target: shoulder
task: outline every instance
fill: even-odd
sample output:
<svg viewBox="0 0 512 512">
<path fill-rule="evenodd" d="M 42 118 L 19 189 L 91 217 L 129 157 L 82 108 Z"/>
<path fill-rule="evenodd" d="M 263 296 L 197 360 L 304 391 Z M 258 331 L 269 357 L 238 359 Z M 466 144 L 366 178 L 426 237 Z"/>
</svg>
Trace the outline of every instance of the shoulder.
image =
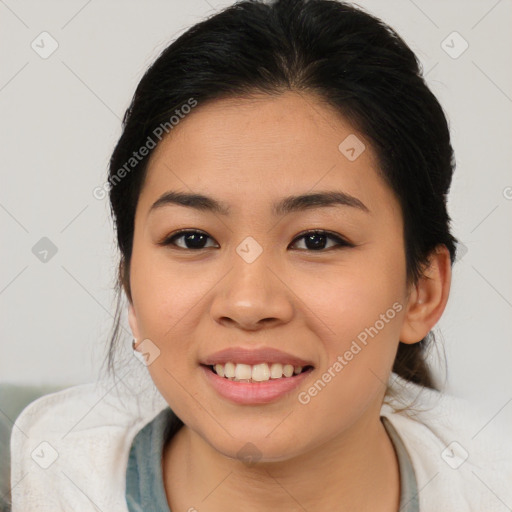
<svg viewBox="0 0 512 512">
<path fill-rule="evenodd" d="M 390 420 L 402 439 L 411 458 L 418 483 L 420 509 L 426 511 L 438 509 L 454 511 L 499 511 L 512 503 L 512 441 L 499 419 L 487 418 L 472 403 L 460 398 L 412 384 L 392 373 L 389 387 L 390 391 L 380 413 Z"/>
<path fill-rule="evenodd" d="M 156 392 L 148 399 L 135 396 L 111 382 L 98 382 L 75 386 L 43 396 L 28 405 L 17 417 L 11 436 L 11 455 L 12 511 L 65 511 L 70 506 L 83 510 L 125 510 L 124 492 L 127 462 L 130 446 L 137 432 L 155 417 L 168 403 Z"/>
</svg>

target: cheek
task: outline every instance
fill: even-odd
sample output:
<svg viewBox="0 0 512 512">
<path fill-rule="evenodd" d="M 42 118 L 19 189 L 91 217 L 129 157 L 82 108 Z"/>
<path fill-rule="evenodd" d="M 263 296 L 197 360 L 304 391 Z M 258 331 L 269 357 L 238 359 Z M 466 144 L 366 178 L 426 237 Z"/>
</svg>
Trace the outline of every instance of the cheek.
<svg viewBox="0 0 512 512">
<path fill-rule="evenodd" d="M 152 372 L 160 366 L 167 365 L 174 361 L 184 363 L 187 352 L 186 337 L 180 336 L 180 332 L 187 321 L 187 317 L 204 294 L 201 280 L 188 277 L 174 265 L 170 265 L 158 251 L 144 250 L 135 250 L 132 257 L 131 278 L 131 285 L 139 332 L 142 338 L 151 340 L 156 346 L 160 352 L 160 356 L 148 369 Z M 176 340 L 184 340 L 177 344 Z"/>
<path fill-rule="evenodd" d="M 316 273 L 304 273 L 301 279 L 294 279 L 294 288 L 312 313 L 310 322 L 316 322 L 315 330 L 327 342 L 328 346 L 341 349 L 361 332 L 378 322 L 378 329 L 390 334 L 399 332 L 398 307 L 392 304 L 404 302 L 405 262 L 398 251 L 388 253 L 381 251 L 374 255 L 377 251 L 362 252 L 354 256 L 350 261 L 338 266 L 334 265 L 327 268 L 324 274 Z M 382 314 L 386 327 L 382 330 Z"/>
<path fill-rule="evenodd" d="M 133 297 L 137 315 L 137 322 L 141 338 L 151 340 L 155 347 L 153 350 L 158 354 L 147 368 L 153 382 L 172 409 L 181 417 L 189 421 L 197 415 L 201 415 L 201 410 L 195 410 L 197 402 L 189 397 L 195 393 L 191 388 L 189 394 L 184 392 L 184 385 L 188 388 L 187 381 L 196 367 L 195 354 L 190 345 L 194 330 L 194 307 L 199 307 L 202 299 L 211 286 L 196 275 L 179 271 L 179 267 L 165 262 L 160 255 L 141 251 L 133 256 L 133 270 L 131 278 Z"/>
<path fill-rule="evenodd" d="M 405 308 L 405 258 L 399 241 L 382 247 L 378 250 L 362 251 L 354 258 L 353 263 L 329 269 L 329 275 L 309 277 L 302 284 L 298 295 L 305 298 L 306 310 L 311 311 L 309 328 L 322 340 L 325 358 L 322 362 L 322 381 L 326 383 L 325 390 L 322 383 L 318 384 L 324 396 L 316 402 L 328 404 L 331 400 L 341 406 L 358 403 L 366 403 L 383 385 L 392 366 L 398 344 Z"/>
<path fill-rule="evenodd" d="M 168 336 L 172 336 L 174 330 L 179 326 L 179 322 L 193 307 L 204 293 L 205 285 L 203 279 L 189 269 L 185 271 L 183 266 L 171 262 L 164 250 L 155 250 L 135 244 L 132 258 L 131 277 L 131 285 L 134 302 L 137 306 L 137 315 L 139 326 L 145 336 L 154 338 L 162 343 Z"/>
<path fill-rule="evenodd" d="M 328 314 L 331 320 L 330 325 L 335 334 L 330 333 L 328 337 L 323 338 L 324 349 L 327 359 L 317 373 L 316 378 L 297 396 L 298 408 L 307 419 L 312 430 L 321 431 L 326 438 L 347 427 L 363 415 L 368 408 L 374 406 L 380 409 L 380 402 L 386 386 L 389 373 L 392 368 L 397 346 L 403 307 L 399 301 L 392 301 L 392 293 L 380 293 L 377 298 L 374 287 L 372 293 L 361 290 L 350 295 L 341 294 L 344 288 L 338 290 L 342 297 L 349 297 L 340 309 L 331 304 Z"/>
</svg>

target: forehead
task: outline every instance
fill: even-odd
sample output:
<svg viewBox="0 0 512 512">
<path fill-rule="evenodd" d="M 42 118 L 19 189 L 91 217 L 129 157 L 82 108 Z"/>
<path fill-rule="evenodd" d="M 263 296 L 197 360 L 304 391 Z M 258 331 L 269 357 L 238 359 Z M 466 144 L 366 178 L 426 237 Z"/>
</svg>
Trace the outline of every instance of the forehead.
<svg viewBox="0 0 512 512">
<path fill-rule="evenodd" d="M 197 106 L 177 124 L 155 149 L 148 164 L 147 174 L 140 198 L 141 208 L 148 210 L 157 197 L 168 189 L 202 193 L 222 199 L 232 205 L 233 212 L 247 204 L 268 203 L 286 195 L 300 194 L 317 189 L 337 189 L 357 197 L 369 207 L 380 200 L 389 201 L 391 193 L 378 173 L 377 161 L 369 142 L 335 110 L 310 94 L 287 92 L 279 96 L 261 95 L 249 98 L 238 98 L 218 100 Z"/>
</svg>

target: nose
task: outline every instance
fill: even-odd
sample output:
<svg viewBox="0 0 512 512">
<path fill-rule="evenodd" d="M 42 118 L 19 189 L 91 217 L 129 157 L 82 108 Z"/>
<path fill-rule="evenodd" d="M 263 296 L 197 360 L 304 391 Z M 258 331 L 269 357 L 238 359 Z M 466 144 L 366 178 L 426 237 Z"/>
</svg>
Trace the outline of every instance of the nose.
<svg viewBox="0 0 512 512">
<path fill-rule="evenodd" d="M 282 325 L 290 321 L 294 314 L 293 299 L 293 293 L 276 267 L 264 256 L 265 250 L 255 261 L 248 263 L 235 254 L 232 268 L 216 288 L 217 292 L 211 304 L 211 314 L 215 321 L 225 326 L 236 326 L 241 329 L 251 331 L 256 331 L 266 327 Z"/>
</svg>

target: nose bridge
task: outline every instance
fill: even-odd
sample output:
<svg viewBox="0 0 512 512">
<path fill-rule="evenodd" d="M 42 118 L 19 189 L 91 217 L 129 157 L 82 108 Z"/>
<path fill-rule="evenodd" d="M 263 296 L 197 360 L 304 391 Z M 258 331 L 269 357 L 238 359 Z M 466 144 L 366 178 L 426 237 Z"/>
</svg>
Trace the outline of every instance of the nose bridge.
<svg viewBox="0 0 512 512">
<path fill-rule="evenodd" d="M 212 313 L 217 320 L 227 319 L 228 318 L 246 328 L 254 327 L 259 321 L 272 319 L 283 321 L 288 320 L 292 312 L 292 306 L 289 295 L 286 291 L 286 287 L 277 276 L 278 272 L 272 259 L 270 249 L 265 249 L 255 238 L 248 236 L 236 247 L 231 259 L 232 268 L 221 285 L 222 289 L 216 296 L 212 305 Z"/>
<path fill-rule="evenodd" d="M 271 269 L 272 263 L 270 260 L 270 250 L 266 249 L 252 236 L 247 236 L 235 249 L 235 253 L 232 258 L 232 275 L 230 281 L 229 293 L 235 300 L 255 306 L 259 303 L 264 304 L 269 298 L 270 288 L 273 288 L 275 283 L 272 283 L 274 275 Z"/>
<path fill-rule="evenodd" d="M 271 267 L 272 263 L 269 259 L 269 250 L 264 250 L 256 241 L 243 241 L 237 248 L 233 257 L 233 285 L 234 291 L 239 291 L 243 294 L 249 292 L 251 295 L 258 291 L 262 294 L 268 293 L 268 288 L 272 286 L 270 274 L 272 276 Z"/>
</svg>

